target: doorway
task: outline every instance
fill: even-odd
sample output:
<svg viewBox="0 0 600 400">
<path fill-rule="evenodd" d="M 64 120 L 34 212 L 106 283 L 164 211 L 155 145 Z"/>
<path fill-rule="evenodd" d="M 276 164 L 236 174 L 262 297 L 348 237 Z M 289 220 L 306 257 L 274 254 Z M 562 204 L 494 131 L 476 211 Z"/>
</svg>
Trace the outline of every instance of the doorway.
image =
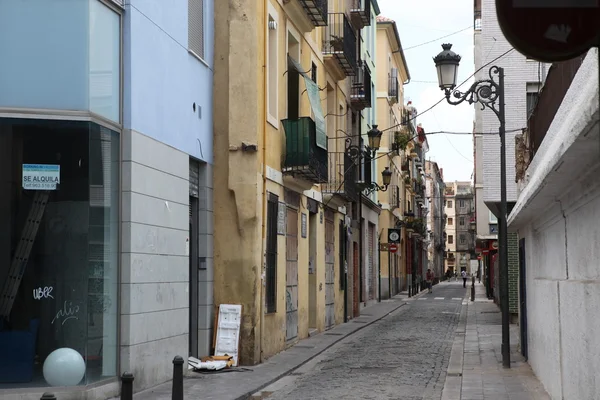
<svg viewBox="0 0 600 400">
<path fill-rule="evenodd" d="M 325 213 L 325 329 L 329 329 L 335 325 L 335 244 L 335 235 L 334 216 L 332 211 L 328 210 Z"/>
<path fill-rule="evenodd" d="M 317 265 L 316 261 L 317 245 L 317 214 L 311 212 L 309 215 L 308 231 L 309 229 L 309 263 L 308 267 L 309 279 L 309 327 L 312 331 L 317 329 L 317 294 L 318 290 L 317 285 Z"/>
<path fill-rule="evenodd" d="M 286 341 L 291 341 L 297 338 L 298 334 L 298 213 L 296 209 L 291 207 L 287 207 L 287 213 L 286 217 L 287 222 L 286 235 Z"/>
<path fill-rule="evenodd" d="M 199 306 L 198 259 L 198 233 L 199 229 L 198 212 L 198 202 L 197 192 L 190 190 L 189 203 L 189 232 L 186 244 L 186 252 L 189 258 L 189 277 L 190 281 L 189 300 L 189 356 L 198 357 L 198 332 L 199 328 L 198 317 Z"/>
<path fill-rule="evenodd" d="M 523 356 L 527 361 L 528 357 L 528 346 L 527 323 L 528 325 L 527 316 L 526 271 L 525 242 L 525 238 L 519 240 L 519 291 L 520 313 L 520 328 L 521 350 Z"/>
<path fill-rule="evenodd" d="M 353 293 L 353 316 L 357 318 L 360 314 L 360 282 L 359 267 L 360 263 L 359 258 L 359 246 L 357 242 L 353 242 Z"/>
</svg>

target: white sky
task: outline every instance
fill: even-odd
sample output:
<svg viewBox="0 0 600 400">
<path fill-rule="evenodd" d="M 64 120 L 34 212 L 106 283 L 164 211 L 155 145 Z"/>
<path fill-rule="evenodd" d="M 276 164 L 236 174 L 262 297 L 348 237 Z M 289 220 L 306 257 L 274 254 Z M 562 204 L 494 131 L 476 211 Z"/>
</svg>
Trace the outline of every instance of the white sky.
<svg viewBox="0 0 600 400">
<path fill-rule="evenodd" d="M 432 58 L 440 52 L 442 43 L 453 43 L 452 50 L 462 56 L 458 74 L 458 83 L 462 82 L 474 72 L 473 20 L 473 0 L 378 0 L 381 15 L 396 21 L 412 81 L 404 87 L 406 103 L 409 99 L 421 114 L 444 96 L 437 83 L 437 74 Z M 464 180 L 471 180 L 473 169 L 473 144 L 471 135 L 436 134 L 427 136 L 430 148 L 427 158 L 437 162 L 443 170 L 445 181 Z M 445 101 L 416 119 L 421 123 L 426 133 L 437 131 L 460 132 L 469 133 L 473 131 L 474 108 L 466 102 L 456 106 L 451 106 Z M 407 49 L 466 28 L 470 28 L 464 31 L 412 49 Z M 466 89 L 473 81 L 472 77 L 461 89 Z"/>
</svg>

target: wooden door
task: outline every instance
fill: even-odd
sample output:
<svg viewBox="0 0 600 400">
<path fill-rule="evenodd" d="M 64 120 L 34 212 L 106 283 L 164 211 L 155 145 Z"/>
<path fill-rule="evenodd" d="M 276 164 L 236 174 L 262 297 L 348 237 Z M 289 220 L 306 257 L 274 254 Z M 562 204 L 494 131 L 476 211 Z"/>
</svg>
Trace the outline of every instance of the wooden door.
<svg viewBox="0 0 600 400">
<path fill-rule="evenodd" d="M 359 264 L 360 266 L 359 257 L 359 247 L 357 242 L 353 242 L 353 304 L 353 316 L 357 318 L 360 314 L 360 285 Z"/>
<path fill-rule="evenodd" d="M 325 225 L 325 328 L 328 329 L 335 325 L 335 230 L 333 218 L 333 213 L 326 212 Z"/>
<path fill-rule="evenodd" d="M 286 249 L 286 341 L 290 341 L 296 339 L 298 335 L 298 213 L 296 209 L 287 206 Z"/>
</svg>

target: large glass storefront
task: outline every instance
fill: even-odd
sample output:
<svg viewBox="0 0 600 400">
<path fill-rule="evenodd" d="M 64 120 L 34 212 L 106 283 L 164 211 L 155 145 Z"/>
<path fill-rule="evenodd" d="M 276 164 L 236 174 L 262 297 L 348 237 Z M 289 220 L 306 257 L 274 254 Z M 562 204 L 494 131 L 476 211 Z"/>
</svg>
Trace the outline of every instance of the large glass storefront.
<svg viewBox="0 0 600 400">
<path fill-rule="evenodd" d="M 115 376 L 117 372 L 118 340 L 117 336 L 118 316 L 119 137 L 118 133 L 91 122 L 8 119 L 0 119 L 0 389 L 23 387 L 84 385 Z"/>
</svg>

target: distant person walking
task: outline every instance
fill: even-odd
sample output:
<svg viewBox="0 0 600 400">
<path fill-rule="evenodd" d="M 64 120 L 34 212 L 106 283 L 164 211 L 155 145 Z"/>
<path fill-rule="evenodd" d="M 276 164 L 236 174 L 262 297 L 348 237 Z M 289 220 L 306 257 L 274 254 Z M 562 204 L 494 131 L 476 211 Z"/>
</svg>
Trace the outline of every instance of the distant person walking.
<svg viewBox="0 0 600 400">
<path fill-rule="evenodd" d="M 430 268 L 429 270 L 428 268 L 426 275 L 426 280 L 429 293 L 432 293 L 432 285 L 434 277 L 434 275 Z"/>
<path fill-rule="evenodd" d="M 463 281 L 463 288 L 466 288 L 467 276 L 467 274 L 465 270 L 463 270 L 462 272 L 461 270 L 461 274 Z"/>
</svg>

